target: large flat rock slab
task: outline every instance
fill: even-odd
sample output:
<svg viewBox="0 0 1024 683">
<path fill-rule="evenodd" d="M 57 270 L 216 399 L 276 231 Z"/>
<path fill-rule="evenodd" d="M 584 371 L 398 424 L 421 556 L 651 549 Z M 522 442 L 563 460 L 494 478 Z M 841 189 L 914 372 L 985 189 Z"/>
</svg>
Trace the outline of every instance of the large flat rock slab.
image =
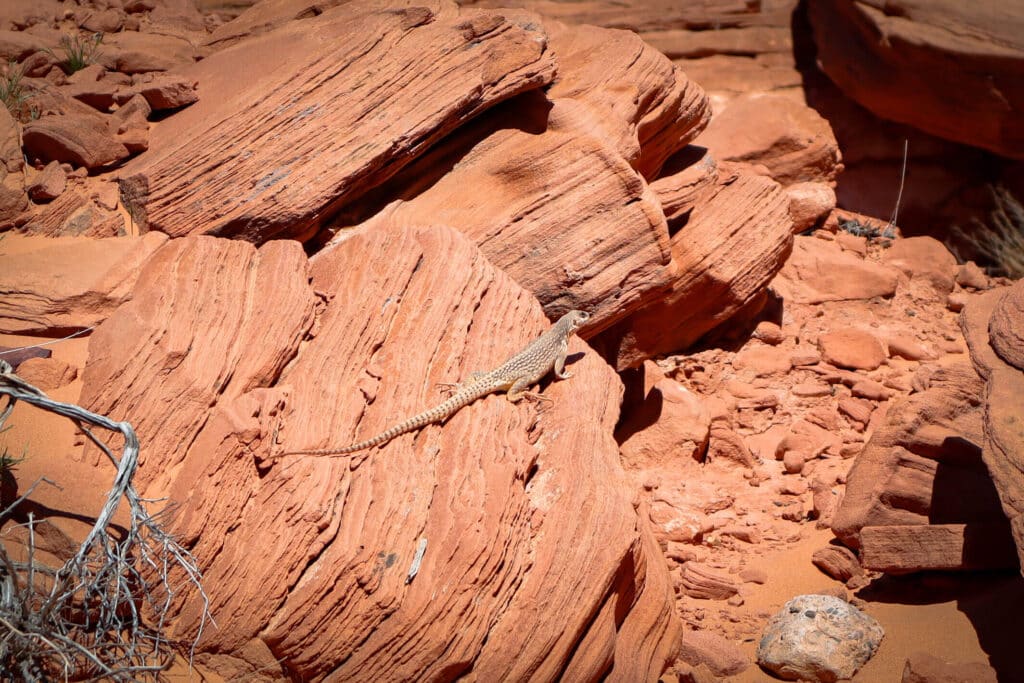
<svg viewBox="0 0 1024 683">
<path fill-rule="evenodd" d="M 984 400 L 985 382 L 968 363 L 961 361 L 938 366 L 925 389 L 890 405 L 883 422 L 879 425 L 849 471 L 846 491 L 832 521 L 832 531 L 849 547 L 861 548 L 872 568 L 901 572 L 931 569 L 968 569 L 1012 566 L 1013 557 L 1008 563 L 1006 549 L 1012 545 L 1011 526 L 999 505 L 1003 492 L 1011 493 L 1020 486 L 1004 477 L 1014 461 L 990 452 L 983 416 L 997 404 Z M 904 546 L 902 559 L 892 559 L 892 549 Z"/>
<path fill-rule="evenodd" d="M 106 239 L 33 237 L 9 233 L 0 242 L 0 332 L 15 334 L 63 334 L 88 328 L 100 323 L 131 297 L 137 279 L 147 268 L 151 258 L 167 240 L 166 236 L 156 233 L 144 236 Z"/>
<path fill-rule="evenodd" d="M 198 82 L 199 102 L 153 129 L 148 152 L 126 166 L 121 175 L 122 198 L 139 225 L 173 235 L 200 234 L 239 237 L 259 243 L 275 237 L 307 237 L 344 204 L 390 176 L 440 138 L 485 109 L 513 95 L 551 82 L 555 65 L 538 22 L 520 12 L 515 20 L 493 11 L 462 11 L 446 0 L 397 6 L 378 0 L 360 0 L 284 26 L 215 53 L 183 73 Z"/>
<path fill-rule="evenodd" d="M 818 47 L 817 58 L 823 70 L 847 95 L 880 117 L 905 123 L 936 136 L 990 150 L 1003 156 L 1024 159 L 1024 17 L 1015 3 L 965 4 L 954 0 L 891 3 L 880 0 L 813 0 L 807 4 L 809 21 Z"/>
</svg>

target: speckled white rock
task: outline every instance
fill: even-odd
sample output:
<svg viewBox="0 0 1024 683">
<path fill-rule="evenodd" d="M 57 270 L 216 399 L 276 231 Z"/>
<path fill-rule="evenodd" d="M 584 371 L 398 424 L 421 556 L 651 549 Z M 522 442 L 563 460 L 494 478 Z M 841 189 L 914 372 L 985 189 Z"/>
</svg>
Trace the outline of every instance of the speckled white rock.
<svg viewBox="0 0 1024 683">
<path fill-rule="evenodd" d="M 822 595 L 802 595 L 791 599 L 768 623 L 757 650 L 757 661 L 759 665 L 786 680 L 818 681 L 828 683 L 849 678 L 872 657 L 884 635 L 884 630 L 876 620 L 837 597 Z"/>
</svg>

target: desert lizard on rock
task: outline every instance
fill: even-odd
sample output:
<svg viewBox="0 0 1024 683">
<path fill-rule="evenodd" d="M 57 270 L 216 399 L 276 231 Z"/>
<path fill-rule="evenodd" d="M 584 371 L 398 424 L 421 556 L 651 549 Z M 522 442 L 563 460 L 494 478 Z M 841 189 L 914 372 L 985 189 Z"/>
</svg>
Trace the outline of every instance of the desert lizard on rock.
<svg viewBox="0 0 1024 683">
<path fill-rule="evenodd" d="M 552 371 L 559 379 L 568 379 L 572 374 L 564 371 L 569 339 L 591 317 L 586 311 L 574 310 L 562 316 L 554 325 L 526 347 L 497 368 L 490 371 L 473 373 L 470 380 L 455 387 L 451 396 L 435 407 L 409 418 L 374 437 L 345 447 L 284 452 L 276 456 L 297 455 L 338 455 L 350 453 L 386 443 L 400 435 L 419 429 L 430 424 L 442 422 L 460 409 L 484 396 L 497 391 L 506 391 L 508 400 L 514 402 L 529 394 L 526 390 Z"/>
</svg>

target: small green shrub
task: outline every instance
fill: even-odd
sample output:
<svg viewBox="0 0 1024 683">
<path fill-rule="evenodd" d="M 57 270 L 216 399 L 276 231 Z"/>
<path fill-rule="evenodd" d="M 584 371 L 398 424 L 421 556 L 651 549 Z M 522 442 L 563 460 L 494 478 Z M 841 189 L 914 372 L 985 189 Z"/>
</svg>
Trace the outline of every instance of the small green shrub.
<svg viewBox="0 0 1024 683">
<path fill-rule="evenodd" d="M 60 49 L 64 54 L 63 58 L 58 57 L 52 50 L 47 50 L 57 59 L 60 66 L 69 75 L 78 71 L 96 62 L 101 54 L 100 46 L 104 35 L 98 32 L 87 38 L 77 34 L 63 36 L 60 40 Z"/>
<path fill-rule="evenodd" d="M 25 102 L 29 98 L 22 85 L 23 70 L 16 62 L 11 61 L 2 77 L 0 77 L 0 99 L 14 118 L 20 118 Z"/>
</svg>

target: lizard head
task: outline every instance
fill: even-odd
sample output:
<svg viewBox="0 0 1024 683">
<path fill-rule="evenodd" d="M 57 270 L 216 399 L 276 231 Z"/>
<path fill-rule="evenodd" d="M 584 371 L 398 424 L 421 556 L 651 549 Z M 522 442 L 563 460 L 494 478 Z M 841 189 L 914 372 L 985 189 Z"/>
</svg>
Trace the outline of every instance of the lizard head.
<svg viewBox="0 0 1024 683">
<path fill-rule="evenodd" d="M 567 327 L 568 334 L 572 334 L 589 321 L 590 315 L 588 312 L 580 310 L 572 310 L 562 316 L 559 322 L 563 322 Z"/>
</svg>

